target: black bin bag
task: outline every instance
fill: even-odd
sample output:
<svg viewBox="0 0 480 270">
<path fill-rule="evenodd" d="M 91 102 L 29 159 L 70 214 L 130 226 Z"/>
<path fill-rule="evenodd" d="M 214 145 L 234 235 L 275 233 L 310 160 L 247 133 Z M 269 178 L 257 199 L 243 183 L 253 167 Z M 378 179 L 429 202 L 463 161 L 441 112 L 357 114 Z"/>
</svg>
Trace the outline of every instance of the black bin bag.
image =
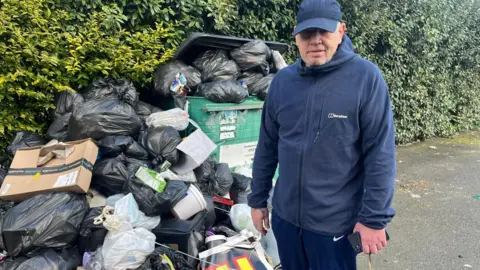
<svg viewBox="0 0 480 270">
<path fill-rule="evenodd" d="M 131 175 L 125 166 L 126 158 L 122 155 L 115 158 L 108 158 L 97 161 L 94 166 L 91 186 L 97 190 L 105 196 L 111 196 L 117 194 L 122 193 L 125 184 L 127 180 Z"/>
<path fill-rule="evenodd" d="M 14 202 L 0 200 L 0 232 L 2 232 L 2 226 L 4 217 L 7 211 L 11 209 L 14 205 Z M 7 249 L 5 247 L 4 241 L 2 236 L 0 234 L 0 251 Z M 0 167 L 0 174 L 2 169 Z M 1 179 L 1 174 L 0 177 Z"/>
<path fill-rule="evenodd" d="M 164 191 L 162 192 L 158 192 L 134 177 L 131 177 L 128 181 L 126 187 L 127 192 L 131 192 L 138 204 L 140 210 L 148 216 L 163 216 L 169 213 L 175 204 L 179 202 L 184 197 L 190 185 L 182 181 L 168 181 Z"/>
<path fill-rule="evenodd" d="M 10 256 L 17 256 L 21 254 L 31 256 L 37 254 L 41 249 L 51 248 L 60 249 L 69 246 L 76 240 L 80 227 L 82 221 L 89 207 L 87 200 L 85 195 L 63 192 L 54 192 L 35 196 L 20 203 L 15 206 L 6 213 L 3 222 L 3 233 L 4 243 L 7 251 Z"/>
<path fill-rule="evenodd" d="M 215 103 L 241 103 L 247 99 L 249 95 L 246 85 L 238 81 L 231 80 L 229 81 L 223 81 L 204 83 L 199 85 L 197 89 L 196 96 L 202 96 L 211 101 Z"/>
<path fill-rule="evenodd" d="M 253 89 L 253 85 L 265 76 L 261 73 L 249 71 L 245 71 L 247 72 L 243 72 L 238 79 L 239 81 L 244 83 L 247 87 L 249 93 L 251 96 Z"/>
<path fill-rule="evenodd" d="M 151 127 L 147 130 L 141 133 L 139 140 L 141 144 L 148 152 L 154 159 L 152 164 L 155 166 L 161 165 L 165 160 L 169 162 L 174 165 L 178 162 L 179 156 L 179 152 L 176 147 L 180 144 L 182 140 L 178 131 L 174 128 L 170 126 L 162 126 L 160 127 Z"/>
<path fill-rule="evenodd" d="M 193 62 L 193 66 L 200 70 L 202 75 L 202 81 L 205 82 L 213 81 L 234 80 L 238 77 L 240 72 L 239 68 L 236 63 L 232 60 L 230 60 L 227 51 L 223 50 L 209 50 L 199 55 Z"/>
<path fill-rule="evenodd" d="M 215 170 L 216 164 L 215 160 L 209 158 L 194 170 L 195 175 L 197 179 L 197 183 L 202 193 L 207 194 L 211 196 L 217 196 L 219 188 L 218 184 L 215 180 Z"/>
<path fill-rule="evenodd" d="M 272 53 L 268 46 L 264 42 L 257 40 L 246 43 L 239 48 L 235 49 L 230 52 L 230 55 L 234 61 L 238 64 L 242 71 L 254 71 L 263 73 L 265 75 L 269 74 L 269 63 L 272 57 Z"/>
<path fill-rule="evenodd" d="M 234 202 L 236 204 L 240 203 L 245 204 L 249 203 L 248 202 L 248 196 L 251 192 L 251 183 L 252 179 L 248 177 L 241 174 L 232 173 L 232 174 L 234 181 L 230 189 L 230 197 Z"/>
<path fill-rule="evenodd" d="M 171 270 L 169 264 L 164 261 L 163 256 L 166 256 L 173 265 L 174 269 L 189 270 L 197 270 L 188 263 L 182 255 L 175 251 L 169 248 L 160 246 L 155 249 L 153 253 L 150 254 L 142 265 L 135 270 Z"/>
<path fill-rule="evenodd" d="M 81 257 L 77 249 L 73 248 L 71 249 L 66 249 L 60 250 L 48 249 L 44 250 L 36 256 L 30 258 L 24 257 L 10 258 L 4 261 L 0 262 L 0 270 L 41 270 L 76 270 L 81 263 Z"/>
<path fill-rule="evenodd" d="M 103 99 L 112 97 L 117 98 L 125 102 L 134 107 L 138 101 L 138 94 L 132 82 L 128 80 L 124 79 L 118 79 L 104 78 L 93 82 L 87 87 L 85 95 L 86 101 L 93 100 Z"/>
<path fill-rule="evenodd" d="M 107 136 L 97 142 L 99 149 L 100 156 L 103 158 L 106 157 L 115 157 L 122 153 L 123 153 L 128 157 L 145 160 L 147 160 L 149 156 L 147 151 L 130 136 Z"/>
<path fill-rule="evenodd" d="M 0 186 L 2 185 L 4 180 L 8 173 L 8 171 L 0 166 Z"/>
<path fill-rule="evenodd" d="M 160 112 L 163 110 L 159 108 L 145 102 L 139 101 L 138 101 L 136 105 L 135 110 L 137 114 L 144 124 L 146 120 L 152 113 Z"/>
<path fill-rule="evenodd" d="M 48 129 L 46 134 L 46 138 L 49 140 L 55 139 L 59 141 L 64 142 L 68 140 L 68 126 L 70 118 L 72 113 L 67 113 L 63 115 L 62 115 L 55 119 Z"/>
<path fill-rule="evenodd" d="M 55 119 L 64 115 L 68 113 L 72 113 L 74 109 L 74 108 L 78 106 L 84 102 L 84 98 L 81 94 L 72 92 L 73 91 L 62 91 L 55 96 L 54 105 L 55 105 L 54 118 Z"/>
<path fill-rule="evenodd" d="M 221 163 L 217 164 L 213 159 L 209 158 L 197 168 L 194 170 L 197 180 L 198 185 L 201 191 L 205 194 L 212 196 L 218 196 L 216 195 L 224 196 L 228 193 L 233 182 L 234 181 L 228 165 L 225 163 Z"/>
<path fill-rule="evenodd" d="M 190 219 L 185 221 L 172 217 L 162 219 L 161 223 L 157 227 L 152 230 L 152 232 L 156 237 L 156 242 L 177 247 L 178 250 L 196 258 L 200 252 L 204 250 L 204 245 L 206 228 L 205 223 L 209 212 L 205 210 L 198 213 Z M 185 257 L 188 263 L 196 268 L 198 261 L 190 257 Z"/>
<path fill-rule="evenodd" d="M 116 98 L 108 98 L 106 99 L 92 100 L 84 103 L 75 109 L 72 116 L 69 121 L 68 134 L 70 140 L 77 140 L 89 138 L 96 140 L 98 140 L 110 135 L 115 136 L 122 135 L 136 137 L 141 130 L 142 124 L 133 107 L 126 103 Z"/>
<path fill-rule="evenodd" d="M 175 79 L 176 75 L 180 73 L 185 77 L 187 86 L 192 90 L 196 88 L 197 85 L 201 83 L 201 74 L 199 70 L 191 66 L 186 65 L 183 61 L 172 61 L 161 66 L 157 69 L 155 73 L 154 84 L 154 89 L 157 94 L 161 96 L 170 96 L 171 94 L 170 87 Z"/>
<path fill-rule="evenodd" d="M 247 190 L 252 180 L 252 178 L 246 176 L 241 174 L 236 173 L 232 173 L 233 181 L 231 188 L 233 188 L 236 190 L 244 191 Z"/>
<path fill-rule="evenodd" d="M 271 83 L 273 79 L 274 75 L 275 74 L 270 74 L 262 78 L 252 85 L 251 90 L 251 94 L 256 95 L 257 95 L 260 99 L 265 100 L 266 97 Z"/>
<path fill-rule="evenodd" d="M 86 252 L 93 252 L 97 250 L 97 248 L 103 245 L 105 237 L 108 231 L 102 224 L 96 225 L 94 223 L 94 219 L 100 215 L 101 215 L 104 207 L 94 207 L 96 208 L 91 208 L 85 216 L 81 224 L 79 236 L 77 240 L 77 243 L 80 254 L 84 254 Z"/>
<path fill-rule="evenodd" d="M 218 163 L 216 167 L 215 176 L 215 180 L 218 184 L 219 190 L 218 188 L 218 193 L 221 197 L 227 195 L 234 180 L 230 171 L 228 164 L 224 163 Z"/>
<path fill-rule="evenodd" d="M 140 167 L 144 167 L 147 168 L 152 169 L 153 166 L 151 161 L 147 160 L 141 160 L 133 158 L 126 158 L 124 164 L 129 174 L 129 177 L 134 176 Z"/>
<path fill-rule="evenodd" d="M 14 156 L 17 150 L 17 149 L 24 148 L 39 146 L 45 145 L 46 143 L 45 139 L 42 136 L 32 132 L 28 131 L 19 131 L 21 132 L 17 132 L 15 137 L 11 144 L 7 147 L 7 153 L 12 157 Z"/>
</svg>

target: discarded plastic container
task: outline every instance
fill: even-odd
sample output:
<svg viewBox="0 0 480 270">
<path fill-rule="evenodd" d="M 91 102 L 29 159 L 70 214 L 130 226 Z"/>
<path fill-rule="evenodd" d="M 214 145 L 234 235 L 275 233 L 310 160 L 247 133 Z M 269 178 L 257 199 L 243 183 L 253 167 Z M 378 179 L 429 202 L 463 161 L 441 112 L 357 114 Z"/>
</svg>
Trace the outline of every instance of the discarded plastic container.
<svg viewBox="0 0 480 270">
<path fill-rule="evenodd" d="M 207 205 L 205 199 L 200 191 L 194 185 L 190 185 L 186 196 L 175 205 L 172 210 L 173 215 L 178 218 L 182 220 L 187 220 L 194 215 L 203 210 L 206 209 Z"/>
</svg>

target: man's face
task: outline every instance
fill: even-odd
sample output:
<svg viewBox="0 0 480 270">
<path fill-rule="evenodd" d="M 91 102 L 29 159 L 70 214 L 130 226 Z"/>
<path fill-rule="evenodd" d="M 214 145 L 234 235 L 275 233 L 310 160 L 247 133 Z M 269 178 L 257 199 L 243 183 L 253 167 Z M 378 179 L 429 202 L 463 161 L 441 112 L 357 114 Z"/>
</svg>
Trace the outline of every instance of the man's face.
<svg viewBox="0 0 480 270">
<path fill-rule="evenodd" d="M 331 60 L 341 42 L 346 29 L 345 24 L 339 23 L 336 31 L 332 33 L 321 29 L 314 28 L 303 31 L 296 36 L 296 42 L 301 56 L 307 67 L 308 66 L 322 65 Z"/>
</svg>

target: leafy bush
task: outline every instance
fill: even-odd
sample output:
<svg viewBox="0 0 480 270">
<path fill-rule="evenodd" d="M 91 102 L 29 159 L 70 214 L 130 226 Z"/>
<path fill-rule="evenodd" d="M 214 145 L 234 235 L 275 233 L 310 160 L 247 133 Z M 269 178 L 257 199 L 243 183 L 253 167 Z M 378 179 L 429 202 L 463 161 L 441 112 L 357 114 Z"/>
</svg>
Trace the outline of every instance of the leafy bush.
<svg viewBox="0 0 480 270">
<path fill-rule="evenodd" d="M 372 0 L 348 1 L 342 0 L 342 6 L 355 47 L 359 53 L 379 65 L 389 85 L 394 111 L 397 143 L 404 143 L 433 136 L 449 136 L 458 131 L 478 127 L 480 119 L 480 100 L 478 96 L 480 73 L 479 43 L 478 29 L 480 1 L 476 0 L 459 1 L 449 0 L 414 1 Z"/>
<path fill-rule="evenodd" d="M 23 1 L 5 0 L 0 2 L 0 101 L 2 105 L 0 109 L 0 149 L 4 149 L 12 137 L 12 133 L 17 130 L 26 130 L 44 132 L 48 122 L 54 94 L 59 91 L 74 91 L 86 86 L 91 81 L 101 77 L 126 78 L 136 82 L 139 87 L 147 87 L 151 84 L 153 70 L 173 56 L 173 46 L 165 46 L 166 41 L 177 34 L 172 26 L 165 23 L 157 23 L 153 26 L 135 31 L 121 28 L 113 29 L 106 24 L 112 17 L 109 11 L 94 11 L 85 16 L 82 23 L 66 10 L 58 9 L 55 2 L 51 0 L 27 0 Z"/>
<path fill-rule="evenodd" d="M 59 91 L 79 90 L 98 77 L 126 78 L 135 82 L 138 89 L 150 90 L 153 70 L 172 57 L 175 49 L 191 32 L 196 31 L 284 42 L 292 45 L 286 54 L 287 62 L 293 62 L 298 54 L 291 35 L 295 22 L 295 16 L 300 0 L 159 0 L 77 0 L 0 0 L 0 123 L 0 149 L 4 149 L 14 131 L 24 129 L 43 133 L 48 124 L 54 94 Z M 480 89 L 479 16 L 480 0 L 429 0 L 423 1 L 363 0 L 353 1 L 339 0 L 342 6 L 349 33 L 359 54 L 379 65 L 389 85 L 395 117 L 397 143 L 404 143 L 433 136 L 449 136 L 459 131 L 479 126 L 480 102 L 477 89 Z"/>
</svg>

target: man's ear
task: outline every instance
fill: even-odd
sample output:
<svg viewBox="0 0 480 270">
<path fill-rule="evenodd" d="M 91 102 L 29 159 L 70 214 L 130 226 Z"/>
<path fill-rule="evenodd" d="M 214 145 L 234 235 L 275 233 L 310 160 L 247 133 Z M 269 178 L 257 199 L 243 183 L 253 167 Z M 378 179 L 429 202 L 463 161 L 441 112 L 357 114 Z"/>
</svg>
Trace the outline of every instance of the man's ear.
<svg viewBox="0 0 480 270">
<path fill-rule="evenodd" d="M 340 36 L 340 40 L 339 44 L 341 44 L 343 40 L 343 37 L 346 32 L 347 28 L 346 29 L 346 24 L 344 23 L 339 23 L 339 29 L 338 31 Z"/>
</svg>

